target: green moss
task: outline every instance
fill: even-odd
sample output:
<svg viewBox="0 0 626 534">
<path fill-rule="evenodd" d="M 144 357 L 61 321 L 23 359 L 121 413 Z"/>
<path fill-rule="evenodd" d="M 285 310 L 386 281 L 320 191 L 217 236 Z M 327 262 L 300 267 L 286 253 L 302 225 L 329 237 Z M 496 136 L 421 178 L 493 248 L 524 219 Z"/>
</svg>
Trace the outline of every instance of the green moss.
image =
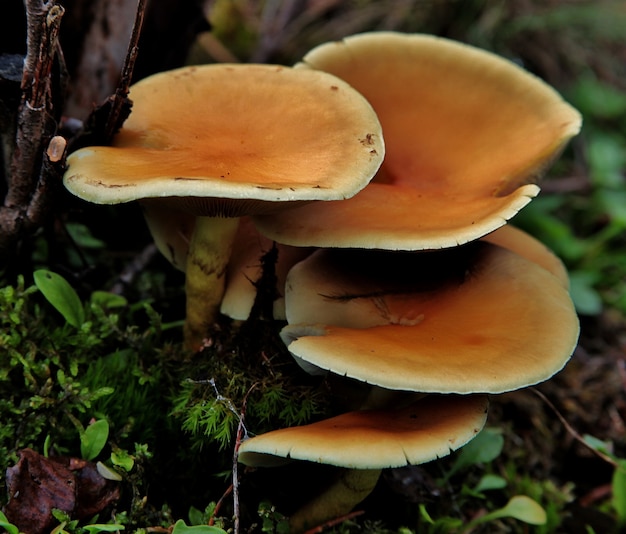
<svg viewBox="0 0 626 534">
<path fill-rule="evenodd" d="M 132 315 L 137 315 L 125 306 L 109 308 L 110 301 L 96 298 L 85 305 L 85 321 L 74 327 L 53 311 L 34 285 L 27 288 L 21 276 L 16 285 L 0 288 L 0 422 L 0 474 L 16 461 L 18 451 L 28 446 L 43 452 L 46 439 L 52 453 L 79 455 L 79 427 L 84 426 L 97 415 L 111 419 L 116 440 L 144 435 L 156 425 L 154 420 L 163 410 L 144 410 L 145 404 L 154 394 L 159 374 L 154 372 L 161 352 L 152 347 L 163 345 L 157 341 L 160 328 L 154 321 L 143 333 L 128 325 Z M 140 427 L 140 432 L 130 432 L 133 426 Z M 132 447 L 132 440 L 123 444 Z M 0 477 L 0 486 L 4 485 L 4 479 Z"/>
<path fill-rule="evenodd" d="M 211 444 L 216 444 L 223 451 L 234 444 L 236 431 L 241 420 L 245 432 L 260 433 L 278 428 L 306 424 L 327 410 L 327 397 L 324 383 L 310 377 L 297 366 L 278 338 L 275 324 L 261 321 L 255 325 L 247 325 L 244 336 L 237 330 L 225 330 L 190 366 L 189 375 L 182 383 L 173 403 L 172 415 L 181 420 L 181 426 L 190 436 L 194 449 L 201 450 Z M 263 350 L 256 350 L 248 345 L 248 340 L 259 340 Z M 258 329 L 251 332 L 247 328 Z"/>
</svg>

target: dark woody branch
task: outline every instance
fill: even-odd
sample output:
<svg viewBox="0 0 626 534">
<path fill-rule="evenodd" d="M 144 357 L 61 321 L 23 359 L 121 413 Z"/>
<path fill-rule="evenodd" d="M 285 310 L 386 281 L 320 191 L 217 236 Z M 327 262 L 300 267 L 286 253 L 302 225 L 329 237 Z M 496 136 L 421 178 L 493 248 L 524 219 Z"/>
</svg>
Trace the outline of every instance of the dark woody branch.
<svg viewBox="0 0 626 534">
<path fill-rule="evenodd" d="M 17 113 L 15 139 L 7 180 L 7 193 L 0 211 L 0 255 L 7 253 L 22 233 L 37 225 L 41 220 L 48 205 L 47 199 L 50 173 L 57 174 L 62 168 L 62 161 L 51 162 L 46 160 L 46 148 L 56 131 L 57 123 L 54 117 L 52 86 L 53 81 L 52 70 L 58 54 L 58 35 L 64 8 L 55 1 L 26 0 L 27 32 L 27 51 L 24 64 L 21 86 L 22 96 Z"/>
</svg>

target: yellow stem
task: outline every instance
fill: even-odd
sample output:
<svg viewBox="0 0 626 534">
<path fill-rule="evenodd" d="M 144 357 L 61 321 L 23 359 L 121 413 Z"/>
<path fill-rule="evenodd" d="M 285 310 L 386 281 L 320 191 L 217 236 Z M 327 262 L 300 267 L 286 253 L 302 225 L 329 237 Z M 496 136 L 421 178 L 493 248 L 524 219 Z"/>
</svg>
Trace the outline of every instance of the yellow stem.
<svg viewBox="0 0 626 534">
<path fill-rule="evenodd" d="M 370 494 L 376 485 L 381 473 L 381 469 L 342 469 L 338 477 L 331 486 L 291 516 L 289 522 L 290 532 L 295 533 L 303 532 L 333 519 L 347 514 Z"/>
<path fill-rule="evenodd" d="M 187 349 L 196 351 L 201 347 L 203 339 L 207 336 L 210 326 L 216 319 L 224 292 L 226 268 L 230 257 L 235 233 L 239 222 L 238 218 L 202 217 L 197 217 L 194 230 L 190 241 L 186 267 L 186 320 L 184 328 L 184 344 Z"/>
</svg>

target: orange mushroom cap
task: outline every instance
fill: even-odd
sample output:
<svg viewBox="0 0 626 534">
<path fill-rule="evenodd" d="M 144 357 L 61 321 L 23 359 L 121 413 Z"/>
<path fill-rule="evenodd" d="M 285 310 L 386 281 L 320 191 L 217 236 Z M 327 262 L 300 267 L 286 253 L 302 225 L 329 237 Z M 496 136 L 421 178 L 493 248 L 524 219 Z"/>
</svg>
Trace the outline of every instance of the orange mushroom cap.
<svg viewBox="0 0 626 534">
<path fill-rule="evenodd" d="M 387 32 L 378 32 L 352 36 L 338 42 L 321 45 L 308 53 L 298 67 L 329 72 L 345 80 L 368 99 L 376 111 L 382 124 L 386 143 L 386 158 L 377 175 L 365 189 L 347 202 L 303 206 L 276 216 L 257 216 L 255 220 L 260 230 L 275 241 L 298 246 L 380 248 L 395 250 L 413 250 L 449 247 L 476 239 L 500 227 L 536 196 L 539 190 L 535 183 L 568 140 L 580 130 L 581 115 L 563 100 L 551 87 L 514 64 L 491 53 L 443 38 Z"/>
<path fill-rule="evenodd" d="M 382 134 L 375 113 L 365 99 L 341 80 L 327 73 L 267 65 L 228 65 L 223 64 L 187 67 L 150 76 L 132 86 L 129 97 L 134 101 L 132 112 L 110 147 L 87 147 L 70 154 L 64 181 L 67 188 L 76 195 L 93 202 L 113 204 L 146 198 L 168 198 L 197 215 L 218 215 L 237 216 L 251 212 L 275 209 L 274 202 L 342 199 L 353 195 L 366 185 L 379 167 L 384 154 Z"/>
<path fill-rule="evenodd" d="M 281 458 L 303 460 L 356 469 L 369 469 L 395 467 L 424 463 L 447 455 L 475 437 L 485 424 L 488 408 L 487 396 L 478 395 L 465 397 L 447 396 L 428 396 L 402 408 L 354 411 L 315 423 L 303 426 L 280 429 L 245 440 L 238 449 L 239 461 L 247 465 L 258 466 L 273 466 L 281 463 Z"/>
<path fill-rule="evenodd" d="M 286 291 L 286 311 L 289 324 L 280 333 L 289 350 L 308 371 L 311 366 L 386 388 L 434 393 L 499 393 L 520 388 L 546 380 L 563 367 L 576 347 L 579 329 L 577 316 L 570 298 L 561 281 L 542 267 L 506 249 L 482 241 L 457 249 L 425 253 L 367 251 L 320 250 L 296 265 L 288 275 Z"/>
<path fill-rule="evenodd" d="M 558 278 L 567 290 L 569 287 L 569 278 L 567 270 L 561 259 L 557 256 L 544 244 L 526 232 L 516 227 L 507 224 L 484 237 L 483 240 L 496 245 L 501 246 L 518 254 L 530 260 L 544 268 Z"/>
</svg>

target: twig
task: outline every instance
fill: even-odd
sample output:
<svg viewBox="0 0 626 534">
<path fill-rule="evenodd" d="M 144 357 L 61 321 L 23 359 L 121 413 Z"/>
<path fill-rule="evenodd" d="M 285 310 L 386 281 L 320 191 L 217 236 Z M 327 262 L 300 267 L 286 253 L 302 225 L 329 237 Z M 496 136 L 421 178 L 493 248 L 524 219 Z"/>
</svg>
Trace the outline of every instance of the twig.
<svg viewBox="0 0 626 534">
<path fill-rule="evenodd" d="M 614 459 L 598 450 L 585 441 L 584 437 L 575 429 L 570 424 L 549 399 L 540 391 L 534 388 L 529 388 L 532 392 L 540 398 L 546 405 L 550 407 L 567 431 L 574 439 L 587 448 L 603 460 L 617 468 L 619 465 Z"/>
<path fill-rule="evenodd" d="M 112 293 L 120 295 L 124 295 L 129 286 L 154 258 L 157 255 L 158 251 L 156 247 L 153 243 L 150 243 L 136 256 L 126 265 L 109 291 Z"/>
<path fill-rule="evenodd" d="M 357 510 L 359 511 L 354 511 L 339 517 L 333 519 L 326 522 L 325 523 L 307 531 L 303 534 L 317 534 L 322 532 L 326 529 L 331 528 L 337 525 L 354 518 L 364 514 L 364 510 Z"/>
<path fill-rule="evenodd" d="M 128 97 L 134 69 L 139 50 L 138 45 L 146 9 L 146 0 L 138 0 L 136 14 L 126 56 L 118 84 L 114 93 L 108 97 L 104 103 L 93 110 L 89 117 L 85 120 L 83 132 L 72 140 L 70 152 L 87 145 L 110 145 L 113 136 L 121 127 L 131 111 L 132 103 Z"/>
<path fill-rule="evenodd" d="M 234 525 L 233 530 L 234 534 L 239 534 L 240 530 L 239 494 L 238 454 L 239 448 L 243 440 L 245 434 L 247 434 L 244 423 L 247 401 L 251 393 L 258 385 L 258 383 L 254 383 L 248 390 L 242 401 L 242 407 L 239 416 L 239 422 L 237 430 L 235 445 L 233 453 L 233 479 L 232 484 Z"/>
<path fill-rule="evenodd" d="M 231 483 L 223 494 L 220 498 L 216 504 L 208 523 L 209 526 L 213 526 L 215 522 L 215 518 L 216 518 L 225 500 L 233 491 L 233 484 Z"/>
<path fill-rule="evenodd" d="M 146 6 L 146 0 L 138 0 L 136 16 L 124 64 L 120 81 L 113 96 L 110 110 L 105 127 L 104 137 L 108 144 L 129 114 L 125 109 L 128 105 L 128 96 L 138 52 L 139 51 L 138 44 L 145 16 Z"/>
</svg>

